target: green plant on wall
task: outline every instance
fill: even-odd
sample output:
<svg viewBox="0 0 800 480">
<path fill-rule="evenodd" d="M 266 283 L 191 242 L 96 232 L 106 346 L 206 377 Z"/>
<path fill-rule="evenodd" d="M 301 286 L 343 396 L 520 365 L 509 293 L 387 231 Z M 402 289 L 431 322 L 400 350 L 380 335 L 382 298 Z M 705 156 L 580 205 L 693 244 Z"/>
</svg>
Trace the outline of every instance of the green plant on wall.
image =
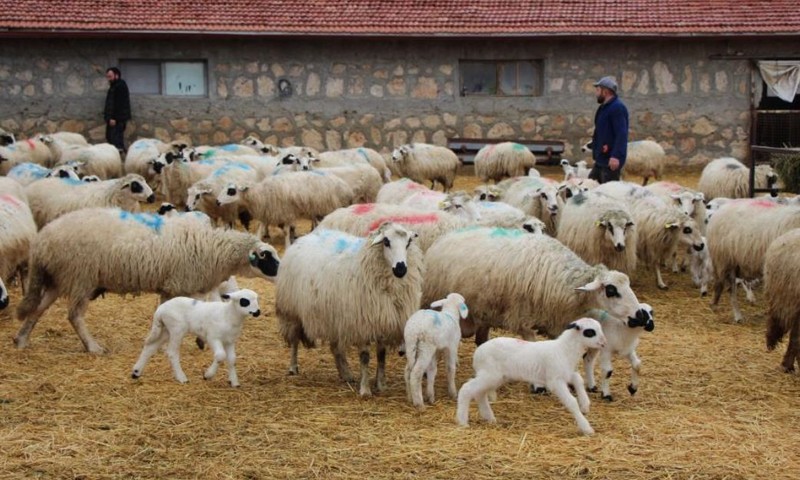
<svg viewBox="0 0 800 480">
<path fill-rule="evenodd" d="M 795 154 L 787 154 L 775 155 L 772 160 L 773 167 L 780 177 L 784 184 L 787 191 L 800 194 L 800 153 Z"/>
</svg>

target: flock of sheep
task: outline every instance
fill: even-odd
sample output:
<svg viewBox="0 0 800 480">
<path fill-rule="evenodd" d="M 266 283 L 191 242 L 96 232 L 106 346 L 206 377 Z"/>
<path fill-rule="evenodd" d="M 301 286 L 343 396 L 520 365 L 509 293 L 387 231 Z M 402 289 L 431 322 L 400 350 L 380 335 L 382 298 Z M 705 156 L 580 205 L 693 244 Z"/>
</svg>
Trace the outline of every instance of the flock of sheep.
<svg viewBox="0 0 800 480">
<path fill-rule="evenodd" d="M 290 374 L 299 374 L 298 347 L 327 343 L 342 381 L 355 381 L 347 360 L 348 348 L 359 349 L 359 392 L 363 397 L 384 389 L 387 350 L 398 347 L 408 356 L 405 378 L 409 400 L 420 409 L 433 400 L 438 354 L 444 355 L 449 395 L 457 401 L 457 423 L 467 425 L 471 400 L 476 400 L 482 419 L 495 421 L 490 402 L 499 386 L 508 381 L 527 381 L 535 392 L 552 392 L 574 416 L 580 432 L 590 435 L 588 390 L 597 391 L 593 364 L 600 359 L 602 398 L 611 400 L 612 355 L 622 355 L 631 363 L 630 395 L 638 392 L 640 361 L 635 351 L 641 335 L 654 329 L 652 308 L 638 301 L 629 281 L 642 263 L 654 274 L 657 287 L 667 289 L 660 268 L 689 268 L 703 296 L 712 283 L 715 305 L 728 287 L 735 321 L 742 321 L 735 290 L 763 277 L 769 313 L 767 344 L 771 349 L 790 331 L 790 341 L 782 367 L 790 372 L 800 360 L 800 286 L 794 280 L 800 243 L 800 202 L 775 195 L 746 200 L 749 169 L 733 158 L 714 159 L 703 171 L 697 191 L 663 180 L 644 186 L 620 181 L 599 185 L 588 177 L 588 165 L 563 161 L 563 182 L 539 176 L 530 150 L 511 141 L 485 147 L 476 155 L 475 172 L 485 183 L 473 192 L 451 191 L 461 162 L 448 148 L 424 144 L 403 145 L 386 157 L 368 147 L 321 153 L 306 147 L 276 148 L 250 136 L 240 144 L 192 147 L 181 141 L 136 140 L 123 162 L 119 152 L 108 144 L 91 145 L 80 135 L 63 131 L 22 140 L 0 131 L 0 309 L 9 305 L 7 285 L 16 280 L 24 296 L 15 300 L 17 316 L 23 323 L 13 342 L 25 348 L 39 318 L 57 298 L 67 298 L 69 320 L 88 352 L 103 352 L 83 322 L 88 303 L 104 293 L 158 293 L 162 300 L 132 376 L 138 379 L 150 357 L 164 344 L 178 382 L 188 381 L 179 361 L 180 340 L 189 333 L 211 348 L 215 359 L 203 376 L 211 379 L 221 361 L 227 364 L 230 384 L 238 387 L 234 346 L 246 317 L 260 315 L 257 293 L 235 286 L 235 275 L 259 277 L 276 283 L 275 307 L 281 335 L 290 347 Z M 656 142 L 631 142 L 627 171 L 658 180 L 664 171 L 664 151 Z M 460 339 L 475 336 L 474 377 L 457 390 L 455 375 Z M 779 180 L 769 166 L 758 166 L 757 187 L 776 188 Z M 276 228 L 282 231 L 286 249 L 282 259 L 268 242 Z M 156 213 L 142 213 L 140 206 L 159 197 L 166 201 Z M 301 218 L 312 221 L 312 232 L 297 239 L 296 224 Z M 523 338 L 490 338 L 490 328 L 502 328 Z M 378 364 L 373 383 L 369 377 L 370 348 L 374 345 Z M 575 366 L 583 357 L 586 385 Z M 538 333 L 553 340 L 533 341 Z"/>
</svg>

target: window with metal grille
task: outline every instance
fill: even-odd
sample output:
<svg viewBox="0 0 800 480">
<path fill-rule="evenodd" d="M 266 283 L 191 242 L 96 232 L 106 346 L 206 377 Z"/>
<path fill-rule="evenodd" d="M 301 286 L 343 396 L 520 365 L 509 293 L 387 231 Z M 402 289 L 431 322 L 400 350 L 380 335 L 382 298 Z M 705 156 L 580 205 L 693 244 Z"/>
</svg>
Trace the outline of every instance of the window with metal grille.
<svg viewBox="0 0 800 480">
<path fill-rule="evenodd" d="M 480 95 L 485 96 L 541 96 L 543 80 L 543 60 L 460 60 L 459 67 L 461 85 L 460 91 L 462 96 Z"/>
<path fill-rule="evenodd" d="M 174 96 L 207 96 L 207 64 L 204 60 L 183 61 L 126 59 L 120 61 L 120 69 L 131 93 L 136 94 Z"/>
</svg>

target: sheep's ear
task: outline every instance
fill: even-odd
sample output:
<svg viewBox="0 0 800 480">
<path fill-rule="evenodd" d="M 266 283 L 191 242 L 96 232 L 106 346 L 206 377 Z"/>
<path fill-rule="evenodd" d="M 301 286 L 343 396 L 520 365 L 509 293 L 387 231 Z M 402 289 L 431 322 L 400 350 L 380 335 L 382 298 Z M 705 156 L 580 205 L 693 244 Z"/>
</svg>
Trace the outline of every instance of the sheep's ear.
<svg viewBox="0 0 800 480">
<path fill-rule="evenodd" d="M 698 193 L 695 193 L 694 198 L 695 201 L 700 201 L 705 202 L 705 198 L 704 193 L 700 192 L 696 192 Z"/>
<path fill-rule="evenodd" d="M 466 319 L 468 317 L 469 311 L 468 306 L 464 303 L 460 303 L 459 306 L 459 313 L 462 319 Z"/>
<path fill-rule="evenodd" d="M 676 194 L 671 194 L 670 197 L 675 200 L 680 200 L 680 195 Z"/>
<path fill-rule="evenodd" d="M 435 309 L 443 307 L 444 303 L 445 303 L 445 299 L 441 299 L 436 301 L 435 301 L 430 304 L 430 307 Z"/>
<path fill-rule="evenodd" d="M 237 187 L 240 192 L 244 192 L 248 190 L 250 186 L 244 185 Z"/>
<path fill-rule="evenodd" d="M 679 227 L 681 225 L 678 223 L 672 222 L 674 223 L 669 223 L 665 224 L 665 229 L 674 229 Z"/>
<path fill-rule="evenodd" d="M 602 283 L 598 280 L 595 280 L 581 287 L 578 287 L 574 290 L 586 292 L 590 292 L 598 290 L 603 287 Z"/>
<path fill-rule="evenodd" d="M 630 221 L 628 222 L 627 222 L 625 226 L 627 227 L 631 227 L 635 225 L 634 222 Z"/>
<path fill-rule="evenodd" d="M 577 323 L 573 322 L 566 326 L 565 330 L 576 329 L 574 330 L 580 331 L 580 327 Z"/>
<path fill-rule="evenodd" d="M 375 235 L 375 236 L 371 242 L 371 246 L 377 245 L 381 243 L 385 237 L 384 233 L 382 231 Z"/>
<path fill-rule="evenodd" d="M 608 226 L 608 222 L 605 220 L 599 220 L 595 222 L 596 226 L 605 228 L 606 227 Z"/>
</svg>

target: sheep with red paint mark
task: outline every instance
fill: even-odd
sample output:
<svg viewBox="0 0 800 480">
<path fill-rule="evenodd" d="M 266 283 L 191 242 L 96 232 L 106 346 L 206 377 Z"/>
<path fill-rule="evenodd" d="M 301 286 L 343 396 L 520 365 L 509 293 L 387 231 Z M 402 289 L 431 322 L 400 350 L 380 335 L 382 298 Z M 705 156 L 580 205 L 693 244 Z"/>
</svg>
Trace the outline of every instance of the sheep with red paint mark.
<svg viewBox="0 0 800 480">
<path fill-rule="evenodd" d="M 508 177 L 526 176 L 536 163 L 536 159 L 534 155 L 528 148 L 521 144 L 513 142 L 503 142 L 495 144 L 487 144 L 478 151 L 474 161 L 475 173 L 484 183 L 492 179 L 496 183 Z"/>
<path fill-rule="evenodd" d="M 4 146 L 0 146 L 0 175 L 6 175 L 11 168 L 18 164 L 27 162 L 34 163 L 50 168 L 55 165 L 52 153 L 45 143 L 38 139 L 33 138 L 20 141 Z"/>
<path fill-rule="evenodd" d="M 423 211 L 434 211 L 441 210 L 458 216 L 470 222 L 476 222 L 480 220 L 480 212 L 470 196 L 465 191 L 460 191 L 444 193 L 431 190 L 417 192 L 404 200 L 401 205 L 417 209 Z"/>
<path fill-rule="evenodd" d="M 406 199 L 416 193 L 423 191 L 431 191 L 427 187 L 408 178 L 401 178 L 401 179 L 385 184 L 381 187 L 376 198 L 376 203 L 400 204 Z"/>
</svg>

